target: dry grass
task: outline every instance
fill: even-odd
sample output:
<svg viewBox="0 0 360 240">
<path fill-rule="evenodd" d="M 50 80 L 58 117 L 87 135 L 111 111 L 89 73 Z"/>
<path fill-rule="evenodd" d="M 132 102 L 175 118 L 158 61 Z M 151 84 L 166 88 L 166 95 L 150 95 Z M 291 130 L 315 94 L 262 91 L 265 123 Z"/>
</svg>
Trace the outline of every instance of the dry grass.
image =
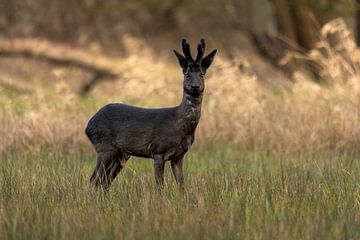
<svg viewBox="0 0 360 240">
<path fill-rule="evenodd" d="M 229 60 L 220 54 L 216 59 L 207 77 L 202 119 L 197 133 L 198 143 L 205 146 L 209 143 L 220 142 L 231 143 L 240 148 L 265 150 L 269 149 L 286 152 L 291 151 L 311 151 L 329 148 L 346 149 L 356 149 L 360 144 L 359 106 L 360 102 L 359 63 L 359 53 L 351 37 L 342 24 L 338 20 L 325 26 L 323 32 L 324 39 L 319 49 L 312 51 L 307 57 L 319 63 L 322 67 L 322 75 L 331 77 L 331 84 L 321 85 L 309 81 L 307 76 L 300 72 L 295 74 L 293 85 L 289 91 L 274 87 L 270 89 L 260 85 L 245 59 Z M 59 80 L 53 91 L 36 84 L 32 94 L 18 95 L 3 87 L 0 99 L 1 103 L 2 122 L 0 151 L 5 151 L 13 146 L 34 147 L 46 144 L 76 149 L 80 145 L 88 145 L 82 133 L 89 117 L 101 106 L 107 102 L 124 102 L 149 107 L 170 106 L 179 103 L 181 95 L 181 73 L 178 66 L 152 58 L 154 53 L 138 40 L 125 35 L 124 40 L 129 49 L 142 49 L 140 55 L 133 51 L 128 57 L 123 59 L 120 68 L 124 70 L 123 78 L 116 83 L 106 82 L 93 91 L 91 98 L 83 99 L 76 96 L 64 81 Z M 326 39 L 330 32 L 335 33 L 342 37 L 341 41 L 329 43 Z M 239 68 L 239 61 L 245 68 Z"/>
</svg>

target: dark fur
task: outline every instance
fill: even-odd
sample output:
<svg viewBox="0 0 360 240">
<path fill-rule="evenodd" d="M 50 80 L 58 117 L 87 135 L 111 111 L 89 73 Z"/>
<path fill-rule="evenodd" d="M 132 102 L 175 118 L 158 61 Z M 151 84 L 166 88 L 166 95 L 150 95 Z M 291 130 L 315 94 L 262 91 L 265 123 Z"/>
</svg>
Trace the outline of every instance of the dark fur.
<svg viewBox="0 0 360 240">
<path fill-rule="evenodd" d="M 85 130 L 85 132 L 93 145 L 97 153 L 97 165 L 91 177 L 91 183 L 97 187 L 108 188 L 121 169 L 130 156 L 150 158 L 154 158 L 155 176 L 156 181 L 159 185 L 163 185 L 163 176 L 165 161 L 171 160 L 171 164 L 174 175 L 180 186 L 183 187 L 182 159 L 184 155 L 193 143 L 195 130 L 199 121 L 201 113 L 202 96 L 204 91 L 204 80 L 203 78 L 215 55 L 216 50 L 212 51 L 209 55 L 203 58 L 205 46 L 203 38 L 198 46 L 198 54 L 196 60 L 191 57 L 189 45 L 183 40 L 183 50 L 185 57 L 174 50 L 184 74 L 184 82 L 183 86 L 184 90 L 182 102 L 178 106 L 170 108 L 150 109 L 136 107 L 123 104 L 108 104 L 98 111 L 90 120 Z"/>
</svg>

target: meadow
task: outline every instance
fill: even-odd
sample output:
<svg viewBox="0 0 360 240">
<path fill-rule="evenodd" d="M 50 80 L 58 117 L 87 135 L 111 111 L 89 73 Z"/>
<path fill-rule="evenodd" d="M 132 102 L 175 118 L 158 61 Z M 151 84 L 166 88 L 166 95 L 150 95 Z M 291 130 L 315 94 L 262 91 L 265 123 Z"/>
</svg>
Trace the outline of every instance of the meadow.
<svg viewBox="0 0 360 240">
<path fill-rule="evenodd" d="M 79 96 L 73 92 L 68 82 L 62 80 L 49 84 L 38 77 L 27 77 L 28 88 L 20 89 L 4 84 L 0 86 L 0 239 L 360 239 L 360 124 L 360 101 L 359 68 L 348 67 L 339 54 L 328 48 L 331 57 L 324 59 L 315 51 L 307 57 L 317 60 L 323 66 L 329 82 L 315 83 L 302 73 L 294 74 L 293 83 L 286 87 L 258 82 L 245 58 L 230 60 L 219 54 L 207 77 L 202 116 L 194 145 L 184 160 L 186 189 L 183 193 L 178 189 L 171 174 L 170 167 L 166 166 L 166 186 L 160 193 L 155 187 L 152 160 L 131 158 L 106 194 L 89 188 L 89 177 L 95 166 L 95 153 L 83 132 L 88 120 L 97 109 L 108 102 L 123 102 L 148 107 L 170 106 L 179 102 L 181 95 L 181 73 L 175 62 L 153 62 L 151 50 L 146 49 L 139 55 L 135 52 L 123 59 L 124 81 L 106 83 L 88 96 Z M 30 64 L 29 71 L 46 69 L 42 63 Z M 359 54 L 348 41 L 343 42 L 354 57 Z"/>
<path fill-rule="evenodd" d="M 89 188 L 89 176 L 94 166 L 94 155 L 90 152 L 81 151 L 69 152 L 47 147 L 34 152 L 13 150 L 6 153 L 0 167 L 1 189 L 1 212 L 0 233 L 3 239 L 252 239 L 358 239 L 360 235 L 359 226 L 360 208 L 360 168 L 358 152 L 334 150 L 320 151 L 309 154 L 282 154 L 270 152 L 239 151 L 226 145 L 209 149 L 198 149 L 187 156 L 185 167 L 187 188 L 183 193 L 178 190 L 168 165 L 166 169 L 166 186 L 162 192 L 157 191 L 153 177 L 152 161 L 142 159 L 131 159 L 125 168 L 107 193 L 95 192 Z"/>
</svg>

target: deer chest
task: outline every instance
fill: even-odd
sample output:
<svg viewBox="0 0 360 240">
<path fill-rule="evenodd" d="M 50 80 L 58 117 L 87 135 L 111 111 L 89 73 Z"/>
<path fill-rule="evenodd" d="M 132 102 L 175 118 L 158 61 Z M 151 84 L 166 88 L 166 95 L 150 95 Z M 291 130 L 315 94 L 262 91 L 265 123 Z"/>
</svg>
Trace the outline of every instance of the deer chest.
<svg viewBox="0 0 360 240">
<path fill-rule="evenodd" d="M 173 158 L 177 158 L 183 155 L 188 151 L 192 144 L 194 140 L 194 136 L 192 135 L 188 136 L 187 136 L 182 139 L 181 139 L 180 143 L 177 144 L 172 146 L 168 149 L 167 150 L 164 157 L 165 160 L 169 160 Z"/>
</svg>

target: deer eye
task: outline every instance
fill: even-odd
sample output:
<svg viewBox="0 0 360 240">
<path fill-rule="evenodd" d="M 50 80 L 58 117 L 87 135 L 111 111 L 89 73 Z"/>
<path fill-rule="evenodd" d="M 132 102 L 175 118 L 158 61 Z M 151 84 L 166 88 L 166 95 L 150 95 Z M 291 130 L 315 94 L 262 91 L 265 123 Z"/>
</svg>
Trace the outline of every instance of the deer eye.
<svg viewBox="0 0 360 240">
<path fill-rule="evenodd" d="M 190 74 L 186 74 L 186 79 L 190 79 Z"/>
</svg>

